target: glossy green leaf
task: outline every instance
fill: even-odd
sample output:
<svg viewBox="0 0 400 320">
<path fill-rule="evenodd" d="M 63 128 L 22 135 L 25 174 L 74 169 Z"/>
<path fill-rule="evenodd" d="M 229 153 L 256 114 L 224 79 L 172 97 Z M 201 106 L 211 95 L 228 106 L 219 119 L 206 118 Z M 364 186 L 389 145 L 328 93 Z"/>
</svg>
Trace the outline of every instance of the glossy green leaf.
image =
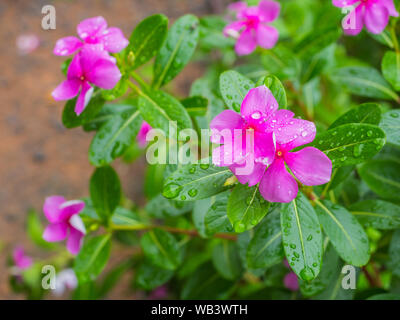
<svg viewBox="0 0 400 320">
<path fill-rule="evenodd" d="M 385 133 L 379 127 L 368 124 L 354 124 L 346 124 L 324 132 L 318 135 L 317 136 L 311 145 L 324 152 L 332 161 L 333 167 L 338 167 L 352 165 L 364 162 L 366 160 L 371 158 L 381 150 L 384 145 L 386 140 Z"/>
<path fill-rule="evenodd" d="M 393 233 L 389 248 L 389 265 L 392 271 L 396 276 L 400 277 L 400 230 L 397 230 Z"/>
<path fill-rule="evenodd" d="M 86 238 L 84 243 L 80 251 L 75 260 L 74 269 L 78 277 L 79 281 L 85 282 L 96 279 L 96 278 L 102 271 L 106 265 L 109 258 L 111 247 L 111 242 L 110 235 L 108 234 L 106 235 L 102 235 L 91 238 Z"/>
<path fill-rule="evenodd" d="M 224 191 L 231 186 L 227 180 L 228 178 L 232 177 L 232 172 L 227 167 L 217 167 L 213 165 L 203 164 L 194 164 L 192 165 L 186 165 L 182 166 L 170 176 L 167 179 L 164 184 L 163 194 L 166 198 L 184 201 L 192 201 L 209 197 Z"/>
<path fill-rule="evenodd" d="M 399 100 L 399 96 L 392 90 L 390 86 L 377 70 L 371 67 L 362 67 L 358 66 L 356 67 L 346 67 L 335 70 L 331 75 L 332 81 L 342 85 L 348 89 L 352 93 L 359 96 L 383 99 L 391 99 L 397 101 Z"/>
<path fill-rule="evenodd" d="M 93 205 L 95 209 L 99 216 L 106 220 L 111 217 L 114 211 L 118 205 L 120 201 L 121 197 L 121 188 L 119 178 L 117 174 L 112 167 L 105 167 L 97 168 L 93 174 L 90 180 L 90 194 Z"/>
<path fill-rule="evenodd" d="M 149 231 L 141 237 L 141 246 L 144 253 L 151 263 L 161 268 L 169 270 L 173 270 L 177 268 L 182 261 L 183 255 L 178 242 L 173 235 L 163 230 L 159 229 L 155 229 Z"/>
<path fill-rule="evenodd" d="M 122 155 L 134 141 L 143 121 L 138 110 L 131 109 L 113 117 L 100 128 L 93 139 L 89 149 L 89 161 L 95 166 L 103 166 L 109 164 L 116 158 Z"/>
<path fill-rule="evenodd" d="M 392 300 L 400 300 L 400 294 L 388 293 L 382 293 L 384 294 L 380 294 L 374 295 L 368 298 L 367 300 L 387 300 L 385 301 Z"/>
<path fill-rule="evenodd" d="M 197 116 L 203 116 L 206 114 L 208 105 L 209 104 L 208 99 L 205 98 L 201 96 L 192 96 L 185 99 L 181 100 L 182 105 L 184 106 L 187 111 L 192 117 Z"/>
<path fill-rule="evenodd" d="M 381 123 L 380 124 L 381 129 L 383 129 L 386 134 L 388 143 L 400 147 L 400 110 L 392 110 L 383 114 Z"/>
<path fill-rule="evenodd" d="M 104 99 L 108 101 L 115 100 L 123 96 L 127 91 L 129 87 L 128 83 L 129 79 L 129 75 L 127 74 L 123 74 L 121 78 L 114 88 L 108 90 L 104 89 L 101 90 L 101 94 Z"/>
<path fill-rule="evenodd" d="M 166 39 L 156 57 L 156 60 L 154 66 L 154 74 L 153 87 L 158 88 L 164 85 L 173 79 L 185 66 L 188 63 L 194 52 L 197 44 L 199 33 L 199 23 L 198 18 L 192 15 L 186 15 L 179 18 L 173 25 L 169 31 Z"/>
<path fill-rule="evenodd" d="M 231 70 L 223 72 L 220 76 L 220 91 L 225 102 L 228 107 L 236 111 L 240 111 L 241 105 L 245 97 L 250 89 L 254 88 L 254 83 L 250 80 L 236 71 Z"/>
<path fill-rule="evenodd" d="M 356 218 L 345 208 L 337 204 L 333 204 L 327 200 L 322 201 L 316 201 L 317 204 L 316 209 L 319 220 L 324 230 L 335 249 L 342 259 L 355 266 L 363 266 L 368 262 L 370 255 L 368 238 L 364 230 Z"/>
<path fill-rule="evenodd" d="M 254 227 L 254 226 L 258 224 L 267 213 L 270 205 L 261 195 L 257 186 L 250 188 L 245 185 L 239 184 L 233 189 L 228 201 L 227 213 L 230 221 L 234 227 L 235 232 L 243 232 Z"/>
<path fill-rule="evenodd" d="M 208 210 L 204 218 L 204 222 L 207 234 L 211 235 L 215 233 L 220 233 L 233 232 L 233 228 L 231 224 L 227 215 L 227 195 L 228 194 L 224 193 L 216 196 L 216 200 L 212 204 Z"/>
<path fill-rule="evenodd" d="M 275 76 L 273 75 L 269 75 L 265 77 L 264 82 L 265 86 L 267 86 L 271 91 L 277 102 L 279 106 L 279 108 L 283 109 L 287 107 L 287 99 L 286 92 L 283 85 L 279 79 Z"/>
<path fill-rule="evenodd" d="M 322 28 L 313 30 L 300 41 L 296 46 L 294 50 L 299 56 L 304 57 L 309 57 L 314 55 L 331 44 L 337 41 L 340 35 L 340 30 L 336 27 Z"/>
<path fill-rule="evenodd" d="M 384 77 L 393 87 L 396 91 L 400 91 L 400 52 L 388 51 L 387 51 L 384 56 L 382 60 L 382 72 Z"/>
<path fill-rule="evenodd" d="M 129 44 L 126 50 L 129 66 L 133 69 L 135 69 L 148 61 L 157 54 L 166 37 L 168 28 L 168 18 L 161 14 L 155 14 L 144 19 L 136 26 L 131 35 L 129 40 Z"/>
<path fill-rule="evenodd" d="M 381 118 L 381 112 L 378 104 L 374 103 L 365 103 L 351 109 L 347 112 L 339 117 L 329 128 L 329 130 L 345 124 L 356 123 L 362 123 L 375 125 L 379 125 Z"/>
<path fill-rule="evenodd" d="M 247 249 L 246 259 L 248 267 L 253 269 L 260 268 L 268 268 L 282 261 L 284 255 L 282 243 L 282 235 L 280 223 L 280 210 L 273 210 L 261 223 L 255 232 L 253 238 L 251 239 Z"/>
<path fill-rule="evenodd" d="M 294 201 L 282 205 L 281 214 L 281 225 L 283 245 L 286 257 L 293 271 L 302 279 L 308 281 L 316 278 L 320 271 L 322 255 L 322 239 L 320 225 L 316 214 L 308 199 L 300 192 Z"/>
<path fill-rule="evenodd" d="M 223 240 L 214 247 L 212 254 L 212 261 L 216 269 L 221 276 L 226 279 L 230 280 L 234 280 L 240 277 L 242 271 L 242 267 L 239 255 L 237 246 L 235 242 L 228 240 Z"/>
<path fill-rule="evenodd" d="M 400 199 L 400 164 L 398 161 L 381 159 L 375 159 L 367 162 L 363 164 L 358 168 L 358 172 L 362 179 L 366 182 L 370 189 L 383 198 L 396 200 Z"/>
<path fill-rule="evenodd" d="M 124 227 L 128 226 L 133 229 L 134 228 L 138 229 L 138 230 L 142 229 L 146 227 L 146 224 L 140 221 L 140 218 L 137 213 L 125 208 L 121 207 L 117 207 L 112 217 L 112 222 L 114 227 L 124 226 Z"/>
<path fill-rule="evenodd" d="M 265 50 L 261 57 L 262 63 L 264 67 L 270 74 L 274 74 L 282 80 L 295 78 L 299 74 L 300 70 L 300 62 L 295 55 L 290 49 L 283 45 L 278 43 L 276 47 L 275 47 L 270 50 Z"/>
<path fill-rule="evenodd" d="M 146 212 L 150 214 L 153 217 L 159 218 L 174 217 L 182 215 L 189 212 L 193 209 L 193 202 L 188 202 L 178 201 L 167 199 L 161 194 L 159 194 L 148 202 L 146 206 Z"/>
<path fill-rule="evenodd" d="M 135 275 L 135 282 L 138 287 L 145 290 L 152 290 L 162 285 L 171 279 L 174 273 L 174 271 L 161 268 L 154 265 L 145 259 L 140 265 Z"/>
<path fill-rule="evenodd" d="M 353 215 L 355 215 L 362 225 L 366 227 L 371 227 L 377 229 L 389 230 L 394 229 L 400 228 L 400 206 L 394 204 L 386 201 L 380 200 L 365 200 L 354 204 L 349 207 L 349 209 Z"/>
</svg>

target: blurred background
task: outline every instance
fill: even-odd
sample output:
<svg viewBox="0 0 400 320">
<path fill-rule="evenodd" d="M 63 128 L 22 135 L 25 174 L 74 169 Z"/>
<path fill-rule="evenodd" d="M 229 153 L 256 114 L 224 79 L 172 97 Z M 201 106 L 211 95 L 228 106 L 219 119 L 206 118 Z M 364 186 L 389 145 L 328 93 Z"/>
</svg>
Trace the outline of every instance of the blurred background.
<svg viewBox="0 0 400 320">
<path fill-rule="evenodd" d="M 30 208 L 34 208 L 40 212 L 45 197 L 54 194 L 64 195 L 68 199 L 80 198 L 88 195 L 88 183 L 93 170 L 89 163 L 87 153 L 92 137 L 92 133 L 85 133 L 80 129 L 66 130 L 60 121 L 64 103 L 52 101 L 51 92 L 64 78 L 60 66 L 64 59 L 53 55 L 52 50 L 57 39 L 63 37 L 76 34 L 76 26 L 83 19 L 100 15 L 104 16 L 110 26 L 120 27 L 128 38 L 134 26 L 142 19 L 154 13 L 162 13 L 168 16 L 172 22 L 181 15 L 191 13 L 200 16 L 207 14 L 223 12 L 230 0 L 50 0 L 0 0 L 0 94 L 2 102 L 0 109 L 0 204 L 1 208 L 0 229 L 0 299 L 13 299 L 24 298 L 11 292 L 8 282 L 7 261 L 15 245 L 23 245 L 29 255 L 40 257 L 41 253 L 35 249 L 27 237 L 25 229 L 27 215 Z M 143 200 L 142 188 L 144 159 L 128 166 L 116 161 L 114 165 L 122 180 L 124 193 L 130 198 L 139 203 Z M 192 62 L 174 81 L 175 91 L 183 96 L 188 92 L 191 82 L 203 73 L 204 66 Z M 42 7 L 49 4 L 54 5 L 56 9 L 56 30 L 45 30 L 41 29 Z M 111 294 L 110 298 L 130 298 L 122 282 Z M 114 261 L 121 258 L 125 253 L 114 249 Z"/>
</svg>

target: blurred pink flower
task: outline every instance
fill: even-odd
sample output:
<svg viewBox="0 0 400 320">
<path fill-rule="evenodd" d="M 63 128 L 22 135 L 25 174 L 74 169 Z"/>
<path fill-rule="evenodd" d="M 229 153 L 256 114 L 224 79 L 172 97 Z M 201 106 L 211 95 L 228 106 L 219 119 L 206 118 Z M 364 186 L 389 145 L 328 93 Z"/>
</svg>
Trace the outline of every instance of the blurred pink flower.
<svg viewBox="0 0 400 320">
<path fill-rule="evenodd" d="M 168 295 L 168 291 L 166 286 L 164 285 L 155 289 L 149 294 L 148 299 L 151 300 L 160 300 L 165 299 Z"/>
<path fill-rule="evenodd" d="M 75 273 L 73 269 L 65 269 L 56 274 L 56 286 L 54 292 L 57 296 L 61 296 L 66 290 L 74 290 L 78 285 L 78 281 Z"/>
<path fill-rule="evenodd" d="M 87 45 L 73 58 L 67 72 L 67 80 L 63 81 L 52 93 L 53 98 L 58 101 L 64 100 L 68 100 L 79 94 L 75 108 L 75 112 L 78 116 L 81 114 L 89 102 L 94 88 L 89 84 L 91 83 L 103 89 L 111 89 L 117 84 L 121 77 L 121 73 L 115 63 L 115 60 L 104 51 L 100 50 L 98 45 Z"/>
<path fill-rule="evenodd" d="M 15 265 L 18 269 L 19 270 L 24 270 L 28 268 L 32 265 L 33 261 L 31 257 L 27 256 L 24 251 L 23 247 L 19 246 L 18 246 L 14 249 L 13 254 L 13 260 Z"/>
<path fill-rule="evenodd" d="M 85 205 L 84 201 L 78 200 L 67 201 L 63 196 L 51 196 L 46 199 L 43 208 L 44 213 L 47 219 L 50 223 L 46 228 L 43 234 L 44 241 L 53 242 L 58 242 L 67 239 L 67 248 L 70 253 L 77 254 L 80 250 L 85 233 L 86 235 L 86 230 L 82 220 L 78 214 L 84 209 Z"/>
<path fill-rule="evenodd" d="M 140 129 L 136 138 L 139 146 L 142 148 L 146 147 L 147 143 L 146 138 L 147 133 L 153 128 L 145 121 L 143 121 Z"/>
<path fill-rule="evenodd" d="M 97 44 L 101 45 L 101 48 L 109 52 L 114 53 L 120 52 L 122 50 L 128 45 L 129 41 L 124 36 L 121 30 L 115 27 L 107 28 L 107 22 L 102 16 L 86 19 L 79 23 L 77 27 L 77 32 L 81 40 L 74 36 L 70 36 L 59 39 L 56 43 L 54 50 L 54 55 L 64 56 L 72 54 L 86 44 Z"/>
<path fill-rule="evenodd" d="M 400 16 L 394 5 L 393 0 L 332 0 L 334 6 L 344 8 L 342 7 L 356 6 L 344 19 L 344 21 L 348 21 L 350 24 L 349 28 L 343 28 L 346 35 L 358 35 L 361 31 L 364 24 L 369 32 L 376 34 L 380 34 L 388 24 L 390 16 L 396 17 Z M 354 25 L 351 25 L 352 21 Z"/>
<path fill-rule="evenodd" d="M 22 34 L 17 37 L 16 42 L 17 49 L 19 54 L 22 55 L 26 55 L 31 53 L 39 47 L 40 41 L 38 36 L 34 34 Z"/>
<path fill-rule="evenodd" d="M 284 286 L 288 289 L 292 291 L 296 291 L 299 289 L 299 285 L 297 275 L 293 272 L 291 272 L 287 274 L 286 275 L 284 278 Z"/>
<path fill-rule="evenodd" d="M 238 55 L 247 55 L 253 52 L 258 45 L 263 48 L 270 49 L 275 46 L 279 36 L 277 29 L 268 24 L 272 22 L 279 16 L 280 10 L 280 4 L 277 2 L 269 0 L 263 0 L 256 6 L 248 7 L 245 2 L 237 2 L 230 5 L 228 9 L 236 12 L 237 21 L 231 23 L 226 26 L 224 30 L 224 35 L 237 38 L 235 50 Z"/>
</svg>

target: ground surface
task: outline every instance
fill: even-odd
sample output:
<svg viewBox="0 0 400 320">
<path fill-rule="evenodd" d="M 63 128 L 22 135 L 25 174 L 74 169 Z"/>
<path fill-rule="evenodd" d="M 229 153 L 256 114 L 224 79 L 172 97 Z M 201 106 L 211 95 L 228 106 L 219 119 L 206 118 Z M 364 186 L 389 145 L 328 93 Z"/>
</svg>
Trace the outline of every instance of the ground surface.
<svg viewBox="0 0 400 320">
<path fill-rule="evenodd" d="M 24 230 L 26 220 L 27 210 L 32 207 L 40 210 L 44 197 L 54 194 L 61 194 L 70 199 L 88 195 L 88 181 L 93 169 L 88 162 L 87 153 L 91 138 L 90 134 L 85 133 L 79 129 L 71 130 L 64 129 L 61 123 L 62 104 L 52 100 L 50 93 L 64 77 L 58 69 L 63 59 L 52 55 L 53 46 L 58 38 L 69 35 L 75 35 L 76 26 L 82 19 L 103 14 L 110 26 L 119 26 L 128 37 L 134 25 L 143 18 L 154 13 L 165 13 L 169 18 L 174 19 L 186 13 L 193 13 L 199 15 L 222 11 L 228 0 L 78 0 L 1 0 L 0 5 L 0 94 L 1 98 L 0 117 L 0 205 L 0 299 L 14 298 L 23 298 L 10 292 L 7 279 L 6 260 L 15 245 L 20 244 L 25 246 L 30 255 L 41 255 L 29 242 Z M 126 166 L 119 163 L 115 165 L 122 179 L 125 194 L 139 202 L 142 198 L 142 185 L 144 160 L 131 166 Z M 23 56 L 17 53 L 15 41 L 18 35 L 32 32 L 40 37 L 40 47 L 31 54 Z M 47 4 L 53 4 L 56 8 L 57 25 L 56 30 L 46 31 L 41 29 L 41 8 Z M 191 65 L 176 79 L 181 95 L 186 92 L 193 78 L 202 74 L 201 66 Z M 111 298 L 130 298 L 124 287 L 119 286 L 112 294 Z"/>
</svg>

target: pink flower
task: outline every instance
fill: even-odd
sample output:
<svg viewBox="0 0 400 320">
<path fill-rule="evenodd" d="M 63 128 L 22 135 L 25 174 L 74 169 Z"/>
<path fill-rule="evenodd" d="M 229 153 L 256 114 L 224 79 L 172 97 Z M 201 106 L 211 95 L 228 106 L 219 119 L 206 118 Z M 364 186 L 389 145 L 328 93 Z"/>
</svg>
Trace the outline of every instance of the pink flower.
<svg viewBox="0 0 400 320">
<path fill-rule="evenodd" d="M 18 50 L 19 55 L 26 55 L 31 53 L 39 47 L 40 41 L 38 36 L 34 34 L 22 34 L 17 37 L 16 41 L 16 45 Z"/>
<path fill-rule="evenodd" d="M 54 50 L 54 55 L 64 56 L 69 55 L 81 48 L 86 44 L 100 44 L 103 49 L 109 52 L 114 53 L 120 52 L 122 50 L 128 45 L 129 41 L 124 36 L 120 29 L 115 27 L 107 28 L 107 22 L 102 16 L 95 17 L 83 20 L 77 27 L 77 32 L 82 41 L 74 36 L 70 36 L 59 39 L 56 43 Z"/>
<path fill-rule="evenodd" d="M 68 100 L 79 94 L 75 108 L 76 115 L 80 115 L 90 100 L 93 90 L 91 83 L 103 89 L 111 89 L 117 84 L 121 77 L 121 73 L 115 63 L 114 58 L 110 57 L 107 52 L 100 50 L 98 45 L 88 45 L 83 48 L 72 60 L 67 73 L 67 80 L 63 81 L 52 93 L 53 98 L 58 101 L 64 100 Z"/>
<path fill-rule="evenodd" d="M 398 17 L 399 15 L 393 3 L 393 0 L 333 0 L 333 5 L 337 7 L 347 7 L 355 5 L 355 7 L 344 19 L 345 22 L 350 24 L 344 28 L 344 32 L 348 35 L 356 35 L 360 33 L 364 24 L 369 32 L 376 34 L 380 34 L 386 27 L 389 21 L 389 16 Z"/>
<path fill-rule="evenodd" d="M 14 249 L 13 254 L 13 258 L 15 266 L 19 269 L 17 270 L 24 270 L 29 268 L 32 264 L 33 263 L 32 258 L 26 255 L 25 254 L 24 249 L 20 246 L 18 246 Z"/>
<path fill-rule="evenodd" d="M 221 133 L 223 129 L 231 131 L 249 129 L 254 130 L 254 166 L 251 172 L 244 174 L 238 174 L 237 169 L 244 166 L 234 157 L 233 161 L 229 162 L 232 157 L 232 148 L 226 148 L 225 143 L 229 146 L 233 145 L 233 153 L 237 152 L 235 142 L 224 141 L 219 133 L 212 133 L 211 138 L 212 143 L 224 143 L 213 150 L 213 164 L 220 166 L 229 166 L 238 179 L 240 183 L 252 186 L 260 183 L 259 188 L 262 195 L 267 201 L 284 203 L 292 201 L 297 195 L 298 189 L 297 183 L 293 176 L 286 170 L 285 163 L 300 182 L 309 186 L 327 183 L 330 179 L 332 167 L 331 160 L 321 151 L 312 147 L 308 147 L 296 152 L 289 152 L 293 149 L 312 142 L 315 138 L 316 130 L 314 123 L 300 119 L 293 118 L 294 113 L 288 110 L 278 110 L 278 104 L 269 89 L 265 86 L 260 86 L 249 91 L 242 103 L 241 110 L 241 115 L 229 110 L 224 111 L 213 119 L 210 125 L 211 129 Z"/>
<path fill-rule="evenodd" d="M 67 290 L 74 290 L 78 285 L 78 280 L 75 273 L 73 269 L 65 269 L 56 274 L 56 286 L 54 290 L 55 295 L 60 296 Z"/>
<path fill-rule="evenodd" d="M 161 300 L 167 298 L 168 294 L 168 291 L 166 286 L 164 285 L 153 290 L 148 297 L 149 300 Z"/>
<path fill-rule="evenodd" d="M 141 148 L 144 148 L 147 144 L 146 137 L 147 133 L 153 128 L 145 121 L 143 121 L 140 129 L 136 138 L 138 143 Z"/>
<path fill-rule="evenodd" d="M 253 52 L 256 48 L 257 44 L 263 48 L 269 49 L 275 46 L 279 36 L 277 29 L 267 24 L 273 21 L 279 16 L 280 10 L 280 5 L 278 2 L 267 0 L 263 0 L 256 6 L 247 7 L 246 2 L 239 2 L 231 4 L 228 9 L 235 11 L 238 21 L 231 23 L 224 28 L 224 36 L 232 36 L 238 39 L 236 43 L 235 50 L 238 55 L 247 55 Z"/>
<path fill-rule="evenodd" d="M 294 272 L 289 272 L 284 278 L 284 286 L 288 289 L 292 291 L 298 291 L 299 287 L 299 284 L 297 276 Z M 285 258 L 284 263 L 284 265 L 288 268 L 290 268 L 289 264 Z"/>
<path fill-rule="evenodd" d="M 50 223 L 46 228 L 43 235 L 44 239 L 49 242 L 57 242 L 67 239 L 67 248 L 70 253 L 75 254 L 79 252 L 86 231 L 82 220 L 79 215 L 85 206 L 84 202 L 80 200 L 67 201 L 63 196 L 52 196 L 47 198 L 46 198 L 43 209 L 45 216 Z"/>
</svg>

